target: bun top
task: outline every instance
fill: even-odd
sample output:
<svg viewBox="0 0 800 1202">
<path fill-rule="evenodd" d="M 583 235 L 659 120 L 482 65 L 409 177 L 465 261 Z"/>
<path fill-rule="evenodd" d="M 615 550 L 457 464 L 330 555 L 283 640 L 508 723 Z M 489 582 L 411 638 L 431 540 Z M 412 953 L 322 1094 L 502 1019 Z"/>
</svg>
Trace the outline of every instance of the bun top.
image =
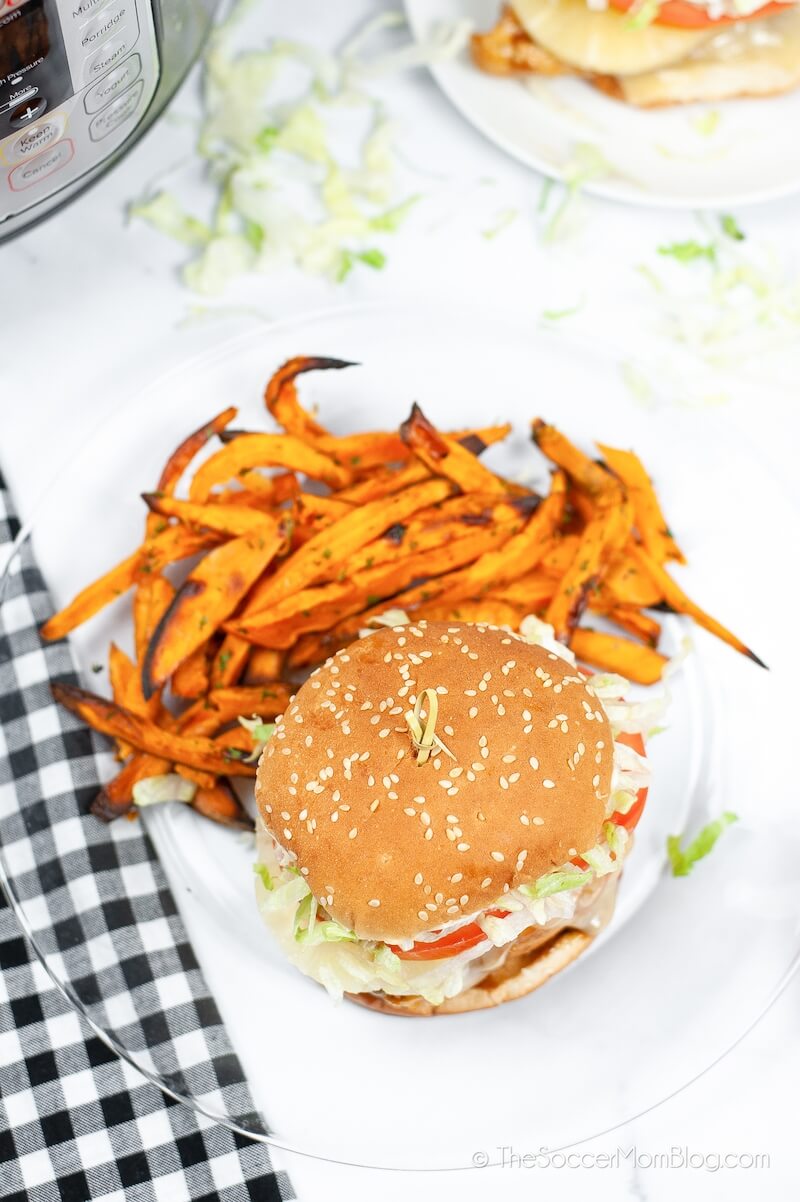
<svg viewBox="0 0 800 1202">
<path fill-rule="evenodd" d="M 315 897 L 334 919 L 366 939 L 406 940 L 490 907 L 505 892 L 536 878 L 598 842 L 613 766 L 613 739 L 607 718 L 585 675 L 552 652 L 495 626 L 421 621 L 374 632 L 336 654 L 310 676 L 279 720 L 259 764 L 255 795 L 266 827 L 297 862 Z M 405 716 L 427 689 L 435 689 L 438 701 L 435 731 L 451 755 L 435 747 L 423 764 Z M 428 707 L 423 696 L 421 716 L 424 728 Z"/>
</svg>

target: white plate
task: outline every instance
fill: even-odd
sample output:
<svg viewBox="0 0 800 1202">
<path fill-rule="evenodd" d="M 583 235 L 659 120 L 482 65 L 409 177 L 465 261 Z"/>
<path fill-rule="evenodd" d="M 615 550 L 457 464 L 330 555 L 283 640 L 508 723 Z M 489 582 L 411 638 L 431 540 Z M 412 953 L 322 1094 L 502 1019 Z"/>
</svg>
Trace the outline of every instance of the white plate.
<svg viewBox="0 0 800 1202">
<path fill-rule="evenodd" d="M 539 79 L 527 82 L 490 76 L 477 69 L 466 51 L 455 60 L 434 65 L 431 71 L 445 94 L 468 121 L 509 154 L 546 175 L 561 181 L 574 163 L 578 144 L 589 144 L 599 150 L 613 169 L 607 177 L 585 182 L 585 190 L 599 196 L 642 205 L 684 208 L 721 208 L 759 203 L 789 195 L 800 189 L 800 91 L 784 96 L 727 102 L 718 106 L 694 105 L 642 111 L 609 98 L 581 80 Z M 478 31 L 490 29 L 497 20 L 502 0 L 404 0 L 413 34 L 422 41 L 435 23 L 470 18 Z M 710 111 L 719 112 L 719 123 L 711 135 L 701 133 L 702 117 Z"/>
<path fill-rule="evenodd" d="M 798 839 L 789 819 L 792 789 L 782 770 L 781 748 L 790 737 L 790 673 L 766 673 L 700 633 L 697 654 L 676 679 L 669 730 L 650 744 L 655 783 L 623 884 L 617 920 L 593 952 L 532 996 L 493 1011 L 429 1020 L 399 1020 L 346 1004 L 338 1007 L 283 960 L 255 915 L 250 846 L 179 807 L 147 813 L 147 818 L 193 943 L 277 1144 L 342 1161 L 406 1167 L 468 1165 L 481 1153 L 496 1161 L 502 1145 L 525 1151 L 559 1147 L 607 1130 L 681 1088 L 730 1047 L 771 1002 L 798 944 Z M 138 493 L 151 487 L 166 455 L 185 433 L 231 402 L 240 406 L 239 427 L 266 427 L 262 384 L 280 362 L 297 353 L 330 354 L 362 362 L 363 367 L 303 378 L 301 390 L 337 432 L 398 424 L 415 399 L 444 427 L 510 418 L 517 428 L 510 445 L 486 453 L 500 470 L 544 479 L 547 466 L 528 441 L 528 422 L 539 412 L 588 447 L 592 436 L 637 448 L 656 478 L 665 509 L 693 565 L 686 578 L 691 589 L 750 639 L 768 660 L 779 658 L 780 633 L 764 614 L 762 581 L 772 579 L 775 596 L 789 595 L 775 514 L 788 511 L 776 486 L 706 414 L 639 410 L 620 383 L 616 365 L 593 348 L 534 333 L 516 316 L 488 319 L 474 312 L 375 307 L 311 317 L 225 341 L 186 361 L 166 353 L 148 388 L 136 390 L 69 463 L 33 525 L 34 548 L 59 602 L 138 542 L 143 516 Z M 677 881 L 664 876 L 664 837 L 728 808 L 743 820 L 692 877 Z M 99 686 L 87 666 L 104 659 L 110 638 L 130 647 L 129 600 L 122 599 L 73 636 L 90 688 Z M 159 1048 L 129 1049 L 131 1061 L 158 1068 Z M 187 1100 L 230 1122 L 211 1093 Z M 674 650 L 685 628 L 677 619 L 667 623 L 667 646 Z"/>
</svg>

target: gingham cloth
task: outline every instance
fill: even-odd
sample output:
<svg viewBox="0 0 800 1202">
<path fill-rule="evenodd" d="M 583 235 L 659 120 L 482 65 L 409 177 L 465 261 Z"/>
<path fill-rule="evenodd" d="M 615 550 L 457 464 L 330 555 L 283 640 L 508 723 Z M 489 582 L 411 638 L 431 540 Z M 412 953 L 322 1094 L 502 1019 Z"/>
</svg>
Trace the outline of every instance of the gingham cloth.
<svg viewBox="0 0 800 1202">
<path fill-rule="evenodd" d="M 175 1090 L 197 1094 L 246 1126 L 259 1125 L 246 1081 L 191 948 L 162 869 L 140 823 L 121 821 L 107 826 L 85 812 L 98 787 L 98 753 L 104 754 L 88 730 L 52 703 L 50 680 L 77 680 L 68 644 L 42 645 L 37 628 L 53 609 L 28 543 L 15 560 L 0 608 L 0 843 L 13 885 L 38 944 L 45 950 L 57 975 L 68 982 L 96 1022 L 168 1076 Z M 99 1198 L 125 1202 L 199 1202 L 205 1200 L 274 1202 L 294 1196 L 286 1174 L 273 1172 L 266 1147 L 237 1135 L 170 1099 L 110 1050 L 56 989 L 27 942 L 5 897 L 0 891 L 0 1197 L 8 1202 L 81 1202 Z M 0 477 L 0 567 L 19 526 Z"/>
</svg>

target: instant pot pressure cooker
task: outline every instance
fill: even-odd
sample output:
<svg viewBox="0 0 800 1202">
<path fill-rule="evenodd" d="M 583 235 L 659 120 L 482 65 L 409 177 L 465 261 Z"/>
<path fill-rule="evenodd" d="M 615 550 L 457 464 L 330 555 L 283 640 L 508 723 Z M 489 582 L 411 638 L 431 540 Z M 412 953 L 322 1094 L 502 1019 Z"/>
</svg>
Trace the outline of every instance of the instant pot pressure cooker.
<svg viewBox="0 0 800 1202">
<path fill-rule="evenodd" d="M 20 232 L 73 198 L 115 163 L 156 119 L 199 54 L 219 0 L 0 0 L 0 240 Z"/>
</svg>

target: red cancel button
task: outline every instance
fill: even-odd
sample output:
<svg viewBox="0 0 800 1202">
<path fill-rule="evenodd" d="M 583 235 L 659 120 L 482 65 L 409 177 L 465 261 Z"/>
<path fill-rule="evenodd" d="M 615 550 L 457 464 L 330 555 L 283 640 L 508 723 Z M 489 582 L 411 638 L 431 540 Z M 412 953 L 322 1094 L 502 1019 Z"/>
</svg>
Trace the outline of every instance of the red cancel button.
<svg viewBox="0 0 800 1202">
<path fill-rule="evenodd" d="M 20 191 L 30 187 L 54 173 L 70 162 L 74 154 L 74 143 L 69 139 L 63 139 L 51 148 L 22 163 L 11 171 L 8 178 L 10 188 L 14 191 Z"/>
</svg>

